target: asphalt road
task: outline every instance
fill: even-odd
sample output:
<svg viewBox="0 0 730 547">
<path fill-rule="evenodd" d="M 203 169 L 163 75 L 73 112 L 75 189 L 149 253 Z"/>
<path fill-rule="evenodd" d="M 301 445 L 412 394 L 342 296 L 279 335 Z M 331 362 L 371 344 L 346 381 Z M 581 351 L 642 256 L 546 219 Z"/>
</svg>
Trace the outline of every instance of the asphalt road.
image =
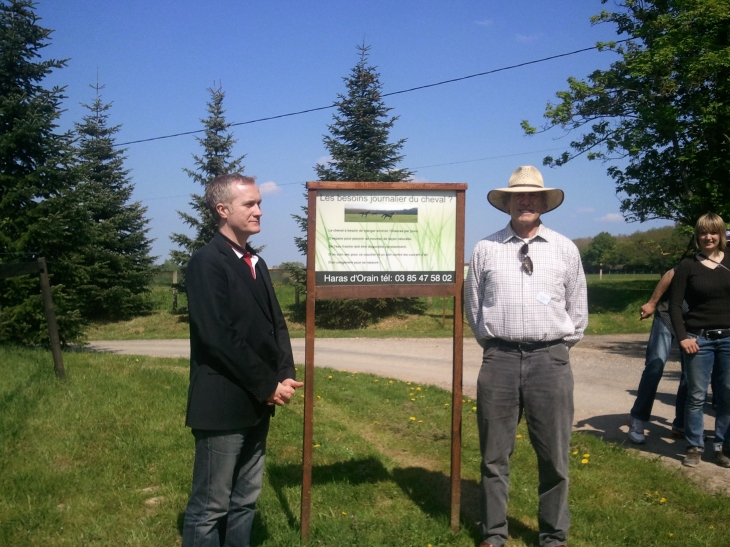
<svg viewBox="0 0 730 547">
<path fill-rule="evenodd" d="M 653 419 L 648 428 L 647 444 L 637 447 L 626 440 L 626 419 L 634 400 L 643 368 L 647 334 L 587 336 L 570 351 L 575 383 L 575 429 L 593 432 L 605 439 L 625 443 L 645 454 L 661 456 L 668 465 L 681 469 L 710 490 L 730 494 L 730 470 L 720 468 L 713 464 L 711 447 L 705 454 L 705 461 L 693 471 L 680 466 L 686 443 L 671 438 L 670 430 L 674 412 L 674 401 L 680 374 L 678 354 L 673 354 L 665 370 L 653 409 Z M 330 339 L 323 338 L 315 340 L 315 366 L 369 373 L 387 377 L 450 388 L 452 383 L 452 341 L 448 339 L 378 339 L 364 338 Z M 97 351 L 165 357 L 189 358 L 189 340 L 134 340 L 130 341 L 90 341 L 90 350 Z M 472 338 L 464 338 L 463 391 L 468 396 L 475 397 L 477 377 L 481 363 L 481 349 Z M 304 363 L 304 339 L 292 339 L 295 363 Z M 706 429 L 714 428 L 714 419 L 706 415 Z"/>
</svg>

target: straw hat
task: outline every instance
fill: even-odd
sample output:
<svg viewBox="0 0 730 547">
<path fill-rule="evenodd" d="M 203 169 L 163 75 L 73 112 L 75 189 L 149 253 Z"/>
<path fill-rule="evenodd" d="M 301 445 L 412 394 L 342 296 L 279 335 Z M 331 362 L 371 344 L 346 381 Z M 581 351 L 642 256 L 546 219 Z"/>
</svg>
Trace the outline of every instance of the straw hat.
<svg viewBox="0 0 730 547">
<path fill-rule="evenodd" d="M 547 197 L 546 203 L 547 205 L 546 212 L 552 211 L 561 205 L 564 199 L 564 191 L 554 188 L 545 188 L 543 178 L 539 170 L 532 166 L 520 166 L 512 174 L 509 180 L 507 188 L 501 188 L 490 191 L 487 196 L 489 203 L 499 210 L 509 214 L 509 194 L 514 193 L 537 192 L 547 192 Z"/>
</svg>

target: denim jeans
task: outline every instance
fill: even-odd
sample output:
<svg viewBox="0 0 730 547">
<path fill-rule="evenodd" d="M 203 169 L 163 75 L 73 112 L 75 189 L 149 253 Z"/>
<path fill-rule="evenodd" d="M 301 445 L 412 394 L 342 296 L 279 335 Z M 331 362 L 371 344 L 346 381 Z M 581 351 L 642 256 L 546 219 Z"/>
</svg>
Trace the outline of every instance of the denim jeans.
<svg viewBox="0 0 730 547">
<path fill-rule="evenodd" d="M 182 543 L 183 547 L 219 547 L 223 546 L 248 547 L 255 513 L 255 504 L 262 487 L 269 416 L 254 426 L 234 431 L 214 431 L 192 430 L 195 437 L 195 459 L 193 472 L 192 491 L 185 514 Z"/>
<path fill-rule="evenodd" d="M 715 427 L 715 444 L 730 450 L 730 439 L 728 435 L 728 428 L 730 424 L 730 338 L 718 340 L 709 340 L 703 337 L 696 337 L 700 352 L 692 355 L 685 354 L 685 364 L 688 386 L 688 394 L 685 417 L 685 436 L 690 446 L 704 450 L 704 410 L 707 388 L 715 367 L 716 380 L 714 388 L 718 390 L 712 393 L 717 403 Z"/>
<path fill-rule="evenodd" d="M 649 422 L 657 391 L 674 338 L 668 327 L 655 315 L 653 321 L 650 336 L 647 344 L 645 366 L 638 388 L 635 402 L 630 413 L 633 418 Z M 673 426 L 677 428 L 683 428 L 687 390 L 686 379 L 683 366 L 676 398 Z M 685 355 L 681 355 L 682 360 Z"/>
<path fill-rule="evenodd" d="M 570 442 L 574 412 L 573 397 L 573 376 L 569 361 L 569 351 L 567 345 L 559 344 L 529 352 L 488 344 L 485 348 L 477 385 L 477 415 L 482 459 L 481 466 L 481 519 L 480 530 L 485 541 L 497 546 L 503 546 L 508 539 L 507 506 L 510 481 L 509 460 L 514 448 L 517 426 L 523 412 L 526 418 L 530 439 L 538 460 L 539 484 L 538 490 L 539 502 L 538 513 L 539 539 L 541 547 L 549 547 L 566 543 L 570 521 L 568 505 L 568 474 Z"/>
</svg>

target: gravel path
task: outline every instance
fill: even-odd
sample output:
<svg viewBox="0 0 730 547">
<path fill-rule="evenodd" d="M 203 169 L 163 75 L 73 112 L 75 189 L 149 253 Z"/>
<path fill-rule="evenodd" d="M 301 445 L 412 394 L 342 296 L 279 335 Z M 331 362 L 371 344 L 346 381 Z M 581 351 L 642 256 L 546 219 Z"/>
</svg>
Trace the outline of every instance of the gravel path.
<svg viewBox="0 0 730 547">
<path fill-rule="evenodd" d="M 647 444 L 638 447 L 628 442 L 626 422 L 643 369 L 645 348 L 648 334 L 587 336 L 570 351 L 575 381 L 575 429 L 592 432 L 607 440 L 623 443 L 645 455 L 658 456 L 669 466 L 680 470 L 709 490 L 730 495 L 730 469 L 721 469 L 712 462 L 712 449 L 706 452 L 705 459 L 698 468 L 690 469 L 681 466 L 686 442 L 671 439 L 670 429 L 674 413 L 674 401 L 680 374 L 678 354 L 673 354 L 665 370 L 653 409 L 653 419 L 648 428 Z M 451 389 L 452 376 L 451 339 L 372 339 L 368 338 L 326 339 L 315 340 L 315 365 L 374 374 Z M 130 341 L 90 341 L 90 350 L 97 351 L 165 357 L 189 357 L 189 340 L 134 340 Z M 466 395 L 475 397 L 477 376 L 481 362 L 481 349 L 472 338 L 464 338 L 464 355 L 463 388 Z M 304 339 L 292 339 L 295 362 L 304 363 Z M 706 428 L 712 432 L 714 419 L 706 415 Z"/>
</svg>

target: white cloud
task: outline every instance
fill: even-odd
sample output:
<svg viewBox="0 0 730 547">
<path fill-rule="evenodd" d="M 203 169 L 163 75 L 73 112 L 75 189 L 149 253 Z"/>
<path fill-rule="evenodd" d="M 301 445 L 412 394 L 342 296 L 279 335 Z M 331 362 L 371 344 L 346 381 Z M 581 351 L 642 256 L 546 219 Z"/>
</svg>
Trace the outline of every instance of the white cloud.
<svg viewBox="0 0 730 547">
<path fill-rule="evenodd" d="M 487 27 L 493 24 L 493 21 L 490 19 L 484 19 L 486 20 L 476 21 L 475 22 L 476 24 L 482 26 Z"/>
<path fill-rule="evenodd" d="M 622 214 L 618 213 L 611 213 L 596 219 L 599 222 L 622 223 L 624 222 L 624 218 Z"/>
<path fill-rule="evenodd" d="M 324 166 L 332 162 L 333 159 L 331 155 L 326 155 L 328 156 L 323 156 L 317 159 L 316 164 Z"/>
<path fill-rule="evenodd" d="M 591 207 L 578 207 L 575 212 L 578 214 L 585 214 L 594 213 L 595 209 Z"/>
<path fill-rule="evenodd" d="M 536 41 L 540 39 L 542 35 L 541 33 L 537 33 L 539 34 L 533 34 L 529 35 L 517 34 L 515 39 L 519 42 L 524 43 L 531 43 Z"/>
<path fill-rule="evenodd" d="M 258 185 L 261 195 L 267 195 L 276 194 L 281 191 L 279 186 L 274 181 L 268 181 Z"/>
</svg>

